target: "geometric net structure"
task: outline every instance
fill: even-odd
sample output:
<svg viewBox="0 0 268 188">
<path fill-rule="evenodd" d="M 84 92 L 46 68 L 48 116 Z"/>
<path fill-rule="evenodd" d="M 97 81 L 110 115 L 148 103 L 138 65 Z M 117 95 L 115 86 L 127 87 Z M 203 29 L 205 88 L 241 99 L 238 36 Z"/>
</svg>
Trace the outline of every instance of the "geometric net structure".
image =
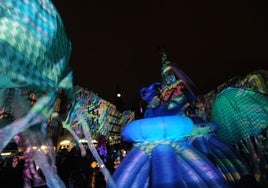
<svg viewBox="0 0 268 188">
<path fill-rule="evenodd" d="M 68 89 L 72 88 L 72 78 L 69 64 L 69 60 L 71 52 L 71 47 L 69 39 L 66 35 L 63 23 L 53 4 L 49 1 L 32 1 L 24 0 L 22 1 L 10 0 L 8 1 L 1 1 L 0 18 L 0 82 L 1 80 L 0 87 L 5 88 L 27 86 L 31 86 L 48 90 L 61 88 Z"/>
<path fill-rule="evenodd" d="M 268 125 L 268 96 L 262 93 L 249 89 L 245 89 L 230 87 L 228 87 L 218 94 L 212 106 L 212 121 L 219 124 L 219 128 L 216 134 L 222 139 L 229 143 L 233 144 L 237 143 L 242 139 L 250 136 L 254 136 L 260 134 Z"/>
</svg>

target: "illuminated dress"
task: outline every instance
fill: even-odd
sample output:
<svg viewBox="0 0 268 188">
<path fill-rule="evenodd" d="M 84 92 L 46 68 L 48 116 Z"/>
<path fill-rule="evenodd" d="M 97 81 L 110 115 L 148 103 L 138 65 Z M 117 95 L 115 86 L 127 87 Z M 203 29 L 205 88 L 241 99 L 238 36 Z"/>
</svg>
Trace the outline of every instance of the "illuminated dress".
<svg viewBox="0 0 268 188">
<path fill-rule="evenodd" d="M 196 120 L 192 115 L 191 104 L 195 99 L 193 93 L 190 89 L 189 81 L 182 71 L 170 64 L 166 57 L 166 55 L 163 51 L 162 56 L 163 67 L 162 72 L 163 85 L 155 83 L 146 88 L 141 88 L 141 98 L 149 103 L 149 108 L 144 112 L 146 118 L 135 120 L 126 125 L 122 132 L 122 138 L 127 141 L 133 143 L 133 147 L 123 160 L 113 175 L 114 180 L 118 188 L 129 187 L 198 187 L 202 188 L 207 187 L 229 187 L 233 186 L 245 176 L 251 176 L 251 171 L 238 153 L 230 146 L 216 137 L 217 126 L 215 123 Z M 176 76 L 182 79 L 177 81 Z M 159 108 L 156 112 L 153 108 Z M 184 86 L 188 91 L 183 90 Z M 187 91 L 188 96 L 184 95 Z"/>
</svg>

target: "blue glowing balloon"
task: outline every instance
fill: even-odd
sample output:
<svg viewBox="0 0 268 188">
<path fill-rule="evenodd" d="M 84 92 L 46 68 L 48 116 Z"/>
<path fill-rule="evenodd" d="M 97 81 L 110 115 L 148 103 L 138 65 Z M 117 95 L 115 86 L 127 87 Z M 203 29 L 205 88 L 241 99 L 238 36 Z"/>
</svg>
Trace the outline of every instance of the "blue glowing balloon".
<svg viewBox="0 0 268 188">
<path fill-rule="evenodd" d="M 161 116 L 159 117 L 147 118 L 143 119 L 135 120 L 126 125 L 126 126 L 122 131 L 122 138 L 127 141 L 133 142 L 156 141 L 162 140 L 171 141 L 181 140 L 190 135 L 194 128 L 194 125 L 191 119 L 185 116 Z"/>
</svg>

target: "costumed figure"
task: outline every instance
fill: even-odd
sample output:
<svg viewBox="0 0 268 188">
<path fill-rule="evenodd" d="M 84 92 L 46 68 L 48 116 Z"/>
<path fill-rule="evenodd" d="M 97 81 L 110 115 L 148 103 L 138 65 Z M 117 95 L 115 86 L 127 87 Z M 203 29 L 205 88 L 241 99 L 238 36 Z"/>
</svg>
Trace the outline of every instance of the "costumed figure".
<svg viewBox="0 0 268 188">
<path fill-rule="evenodd" d="M 113 174 L 114 180 L 118 188 L 129 187 L 203 187 L 216 187 L 220 188 L 227 187 L 235 187 L 240 181 L 246 177 L 252 177 L 250 169 L 247 164 L 235 149 L 218 138 L 215 134 L 217 130 L 217 124 L 210 122 L 200 121 L 190 116 L 192 111 L 188 109 L 195 98 L 193 93 L 188 84 L 186 75 L 181 71 L 172 71 L 177 69 L 165 66 L 170 66 L 166 61 L 166 57 L 164 53 L 164 60 L 162 72 L 162 84 L 157 82 L 147 87 L 140 89 L 141 97 L 148 105 L 144 115 L 144 119 L 134 120 L 125 126 L 122 132 L 122 139 L 133 143 L 133 147 Z M 187 87 L 187 92 L 182 89 Z"/>
<path fill-rule="evenodd" d="M 8 111 L 10 115 L 8 120 L 1 121 L 0 136 L 0 151 L 2 151 L 5 147 L 15 136 L 20 134 L 27 135 L 27 142 L 24 142 L 30 147 L 35 145 L 38 149 L 34 150 L 29 150 L 29 155 L 40 168 L 45 178 L 47 187 L 65 187 L 65 185 L 56 172 L 55 161 L 55 153 L 51 138 L 46 135 L 46 131 L 47 125 L 53 113 L 58 111 L 57 98 L 59 89 L 63 92 L 71 103 L 66 116 L 67 117 L 62 123 L 63 127 L 69 131 L 78 144 L 79 138 L 72 129 L 73 121 L 82 125 L 83 133 L 88 141 L 89 148 L 100 165 L 101 170 L 110 186 L 113 186 L 113 181 L 103 163 L 92 143 L 88 126 L 83 117 L 84 114 L 80 111 L 83 105 L 74 99 L 72 70 L 69 63 L 71 52 L 71 43 L 66 34 L 62 20 L 51 0 L 3 0 L 0 4 L 1 17 L 0 18 L 0 110 Z M 24 101 L 22 92 L 25 89 L 37 91 L 37 98 L 27 110 L 16 114 L 23 106 Z M 15 90 L 19 90 L 18 94 L 10 96 L 10 91 Z M 85 156 L 85 148 L 80 143 L 81 153 Z M 40 146 L 45 145 L 49 150 L 45 152 Z M 62 121 L 60 115 L 54 121 Z"/>
</svg>

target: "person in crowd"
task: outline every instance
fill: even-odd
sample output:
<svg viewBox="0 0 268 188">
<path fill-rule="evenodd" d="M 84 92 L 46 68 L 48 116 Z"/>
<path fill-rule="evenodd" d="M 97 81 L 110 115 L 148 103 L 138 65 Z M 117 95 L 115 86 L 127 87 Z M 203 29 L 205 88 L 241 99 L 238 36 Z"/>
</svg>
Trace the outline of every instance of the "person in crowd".
<svg viewBox="0 0 268 188">
<path fill-rule="evenodd" d="M 22 134 L 19 134 L 14 136 L 14 140 L 19 147 L 23 148 L 23 152 L 22 150 L 23 156 L 24 165 L 23 168 L 23 176 L 24 188 L 39 187 L 46 187 L 46 183 L 44 179 L 42 178 L 37 170 L 35 162 L 33 159 L 32 152 L 32 147 L 28 142 L 27 138 Z"/>
<path fill-rule="evenodd" d="M 60 173 L 60 175 L 65 184 L 67 188 L 87 188 L 89 183 L 90 169 L 90 163 L 89 152 L 84 156 L 81 155 L 81 152 L 78 146 L 74 146 L 67 154 L 66 152 L 65 159 L 61 162 L 63 163 L 59 163 L 57 168 L 59 169 Z"/>
</svg>

